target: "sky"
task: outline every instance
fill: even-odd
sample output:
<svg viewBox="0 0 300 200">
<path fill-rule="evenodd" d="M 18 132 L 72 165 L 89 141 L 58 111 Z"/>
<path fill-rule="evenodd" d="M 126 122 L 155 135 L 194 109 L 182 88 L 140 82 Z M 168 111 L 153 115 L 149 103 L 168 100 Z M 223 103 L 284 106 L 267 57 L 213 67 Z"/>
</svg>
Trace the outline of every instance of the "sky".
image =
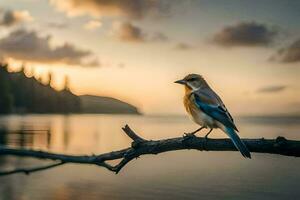
<svg viewBox="0 0 300 200">
<path fill-rule="evenodd" d="M 61 89 L 65 75 L 69 77 L 71 90 L 77 95 L 88 94 L 114 97 L 137 106 L 144 114 L 185 114 L 182 100 L 184 92 L 182 86 L 172 83 L 190 73 L 200 73 L 221 97 L 232 115 L 289 115 L 300 114 L 300 26 L 300 0 L 230 0 L 224 1 L 216 0 L 69 0 L 0 0 L 0 59 L 11 64 L 11 70 L 16 70 L 23 64 L 27 73 L 46 80 L 49 72 L 53 74 L 53 88 Z"/>
</svg>

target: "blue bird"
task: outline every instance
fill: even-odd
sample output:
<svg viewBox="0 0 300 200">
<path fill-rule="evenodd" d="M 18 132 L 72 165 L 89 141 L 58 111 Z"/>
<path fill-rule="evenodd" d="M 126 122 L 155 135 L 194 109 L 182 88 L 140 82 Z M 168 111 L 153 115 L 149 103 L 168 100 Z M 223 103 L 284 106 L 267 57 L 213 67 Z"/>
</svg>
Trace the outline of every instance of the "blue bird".
<svg viewBox="0 0 300 200">
<path fill-rule="evenodd" d="M 214 92 L 208 84 L 203 77 L 197 74 L 189 74 L 181 80 L 174 82 L 185 86 L 184 106 L 191 119 L 196 123 L 202 127 L 189 134 L 190 136 L 195 134 L 204 128 L 210 128 L 209 132 L 205 135 L 206 140 L 214 128 L 219 128 L 225 132 L 231 139 L 236 148 L 240 151 L 243 156 L 247 158 L 251 158 L 250 152 L 246 146 L 241 140 L 237 134 L 238 130 L 234 123 L 234 121 L 232 117 L 226 108 L 220 97 Z"/>
</svg>

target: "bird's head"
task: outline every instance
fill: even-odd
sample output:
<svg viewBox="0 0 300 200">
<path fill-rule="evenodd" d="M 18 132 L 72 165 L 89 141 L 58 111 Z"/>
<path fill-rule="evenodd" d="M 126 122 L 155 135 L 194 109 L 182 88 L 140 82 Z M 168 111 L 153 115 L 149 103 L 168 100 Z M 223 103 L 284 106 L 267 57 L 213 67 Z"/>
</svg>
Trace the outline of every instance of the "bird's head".
<svg viewBox="0 0 300 200">
<path fill-rule="evenodd" d="M 180 84 L 185 85 L 186 89 L 193 90 L 202 89 L 200 88 L 206 87 L 208 86 L 206 82 L 202 76 L 197 74 L 190 74 L 186 76 L 182 79 L 174 82 Z"/>
</svg>

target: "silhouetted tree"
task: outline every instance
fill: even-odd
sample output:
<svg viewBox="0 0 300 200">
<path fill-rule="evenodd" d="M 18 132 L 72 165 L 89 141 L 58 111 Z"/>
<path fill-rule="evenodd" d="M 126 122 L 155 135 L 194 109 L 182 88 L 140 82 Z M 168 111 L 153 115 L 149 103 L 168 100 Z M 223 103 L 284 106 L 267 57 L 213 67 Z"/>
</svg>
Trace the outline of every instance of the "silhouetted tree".
<svg viewBox="0 0 300 200">
<path fill-rule="evenodd" d="M 48 81 L 47 85 L 51 86 L 52 78 L 52 73 L 50 72 L 48 72 Z"/>
<path fill-rule="evenodd" d="M 79 112 L 81 109 L 81 103 L 79 97 L 73 94 L 70 90 L 69 85 L 69 80 L 67 76 L 65 79 L 65 85 L 63 91 L 57 91 L 51 87 L 52 75 L 50 72 L 48 75 L 48 81 L 46 85 L 41 83 L 41 77 L 39 78 L 40 82 L 34 78 L 27 78 L 24 72 L 24 67 L 21 68 L 21 71 L 17 72 L 9 73 L 7 69 L 7 66 L 1 65 L 0 70 L 0 113 L 10 113 L 12 112 L 23 113 L 27 112 L 32 113 L 70 113 Z"/>
<path fill-rule="evenodd" d="M 68 76 L 65 76 L 64 81 L 64 89 L 63 90 L 69 91 L 70 90 L 69 85 L 69 80 Z"/>
<path fill-rule="evenodd" d="M 3 113 L 8 113 L 12 112 L 13 104 L 13 98 L 11 94 L 9 82 L 9 78 L 7 69 L 7 65 L 1 65 L 0 63 L 0 114 Z"/>
</svg>

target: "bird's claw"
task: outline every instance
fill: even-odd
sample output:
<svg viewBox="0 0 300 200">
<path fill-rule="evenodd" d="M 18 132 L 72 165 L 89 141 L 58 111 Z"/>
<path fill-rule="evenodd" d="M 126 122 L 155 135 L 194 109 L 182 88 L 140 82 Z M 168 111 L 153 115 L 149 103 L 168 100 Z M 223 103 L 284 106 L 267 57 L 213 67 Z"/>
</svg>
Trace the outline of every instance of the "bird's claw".
<svg viewBox="0 0 300 200">
<path fill-rule="evenodd" d="M 204 142 L 202 143 L 203 145 L 202 144 L 203 150 L 207 151 L 207 143 L 210 138 L 208 138 L 207 134 L 204 138 Z"/>
<path fill-rule="evenodd" d="M 183 136 L 184 140 L 186 140 L 196 137 L 194 133 L 184 133 Z"/>
</svg>

